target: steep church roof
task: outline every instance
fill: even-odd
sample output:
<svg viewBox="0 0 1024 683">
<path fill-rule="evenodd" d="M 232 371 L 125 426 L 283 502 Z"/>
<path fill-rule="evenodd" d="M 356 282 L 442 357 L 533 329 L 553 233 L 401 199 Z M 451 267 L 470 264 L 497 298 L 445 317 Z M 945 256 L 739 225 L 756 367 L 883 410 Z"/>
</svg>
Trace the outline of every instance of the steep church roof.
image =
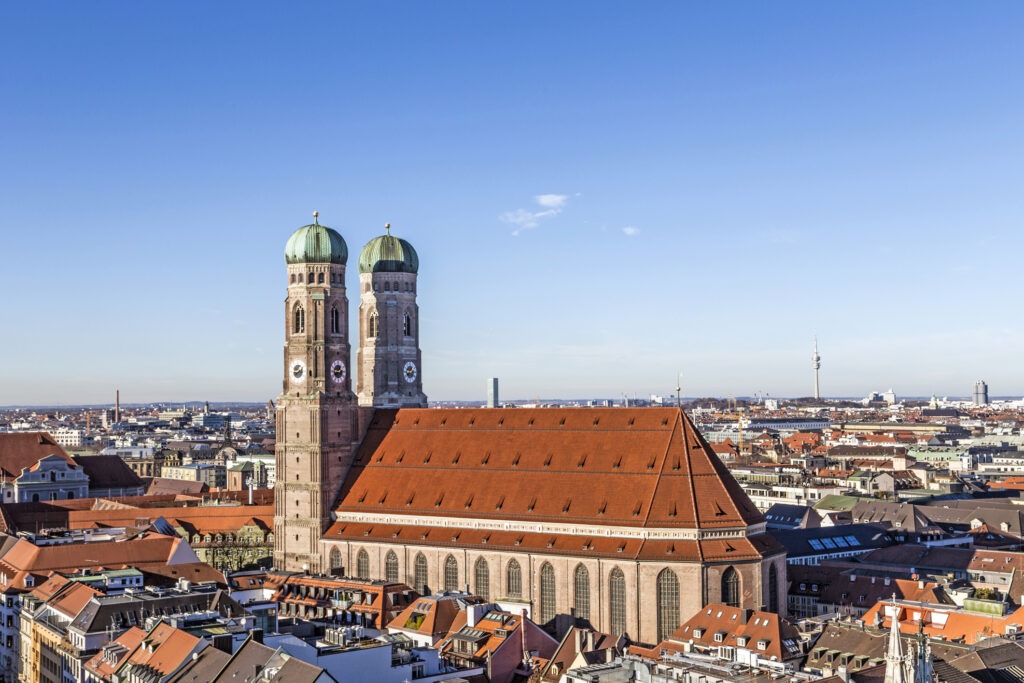
<svg viewBox="0 0 1024 683">
<path fill-rule="evenodd" d="M 555 409 L 423 409 L 377 410 L 341 492 L 336 510 L 340 513 L 392 515 L 517 521 L 688 530 L 738 529 L 765 520 L 689 420 L 676 408 Z"/>
</svg>

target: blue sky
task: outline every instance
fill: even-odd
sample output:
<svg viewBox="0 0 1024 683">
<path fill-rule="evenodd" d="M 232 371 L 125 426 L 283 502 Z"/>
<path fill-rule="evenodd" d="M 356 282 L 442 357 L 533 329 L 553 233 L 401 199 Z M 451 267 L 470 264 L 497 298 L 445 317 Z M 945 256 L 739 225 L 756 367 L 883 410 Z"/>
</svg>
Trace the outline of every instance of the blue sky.
<svg viewBox="0 0 1024 683">
<path fill-rule="evenodd" d="M 424 386 L 431 399 L 484 398 L 486 377 L 499 376 L 504 398 L 644 395 L 671 391 L 681 370 L 685 395 L 809 394 L 811 335 L 820 336 L 825 395 L 860 395 L 891 387 L 900 395 L 965 394 L 983 377 L 995 395 L 1024 393 L 1019 302 L 1024 204 L 1024 6 L 1020 3 L 727 3 L 467 2 L 422 3 L 9 3 L 0 12 L 0 216 L 6 320 L 0 340 L 0 404 L 106 402 L 119 386 L 124 400 L 265 400 L 280 391 L 285 240 L 314 211 L 345 236 L 353 255 L 388 222 L 419 251 Z"/>
</svg>

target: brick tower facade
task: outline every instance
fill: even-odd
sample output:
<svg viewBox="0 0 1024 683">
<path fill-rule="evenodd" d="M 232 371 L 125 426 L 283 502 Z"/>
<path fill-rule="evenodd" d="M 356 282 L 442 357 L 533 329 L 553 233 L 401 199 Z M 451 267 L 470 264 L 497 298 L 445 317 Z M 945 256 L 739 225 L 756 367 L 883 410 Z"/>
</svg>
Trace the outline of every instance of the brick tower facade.
<svg viewBox="0 0 1024 683">
<path fill-rule="evenodd" d="M 360 298 L 359 320 L 360 342 L 358 353 L 358 399 L 360 405 L 370 407 L 426 407 L 427 399 L 422 389 L 422 375 L 417 298 L 418 257 L 411 244 L 390 234 L 390 226 L 386 226 L 386 234 L 372 239 L 364 248 L 359 258 Z"/>
<path fill-rule="evenodd" d="M 351 463 L 353 449 L 359 437 L 357 405 L 351 384 L 348 309 L 345 282 L 347 247 L 339 233 L 316 222 L 296 231 L 286 245 L 287 281 L 283 389 L 277 403 L 276 481 L 274 562 L 277 569 L 318 572 L 325 570 L 318 549 L 321 534 L 331 523 L 331 507 Z"/>
</svg>

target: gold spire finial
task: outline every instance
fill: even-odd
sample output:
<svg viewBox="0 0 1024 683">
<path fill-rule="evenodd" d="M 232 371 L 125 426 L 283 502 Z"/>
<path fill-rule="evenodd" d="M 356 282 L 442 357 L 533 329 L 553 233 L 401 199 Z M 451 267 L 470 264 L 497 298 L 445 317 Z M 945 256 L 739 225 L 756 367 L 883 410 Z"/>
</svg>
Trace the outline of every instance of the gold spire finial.
<svg viewBox="0 0 1024 683">
<path fill-rule="evenodd" d="M 315 224 L 318 224 L 318 215 L 319 215 L 318 211 L 315 210 L 313 213 L 314 221 Z"/>
<path fill-rule="evenodd" d="M 390 223 L 388 223 L 385 225 L 385 229 L 388 235 L 390 235 Z"/>
</svg>

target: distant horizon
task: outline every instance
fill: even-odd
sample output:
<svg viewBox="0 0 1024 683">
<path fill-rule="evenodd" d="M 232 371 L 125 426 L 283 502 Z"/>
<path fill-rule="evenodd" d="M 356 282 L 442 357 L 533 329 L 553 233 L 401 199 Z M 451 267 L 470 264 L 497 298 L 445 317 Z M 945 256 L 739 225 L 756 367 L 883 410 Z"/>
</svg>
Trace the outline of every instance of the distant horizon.
<svg viewBox="0 0 1024 683">
<path fill-rule="evenodd" d="M 71 403 L 67 404 L 20 404 L 0 405 L 0 411 L 55 408 L 91 410 L 113 408 L 115 403 Z M 608 401 L 621 402 L 624 397 L 593 396 L 582 398 L 522 398 L 502 399 L 500 403 L 536 403 L 594 401 Z M 123 401 L 120 405 L 122 409 L 136 408 L 161 407 L 172 408 L 176 406 L 201 407 L 208 401 L 196 401 L 148 401 L 127 403 Z M 754 396 L 745 396 L 710 395 L 706 396 L 681 396 L 680 401 L 687 402 L 706 400 L 739 400 L 750 402 L 759 400 Z M 210 401 L 210 406 L 244 406 L 256 408 L 266 406 L 267 401 L 231 400 Z M 821 396 L 820 401 L 838 401 L 859 402 L 867 396 Z M 443 403 L 486 403 L 486 397 L 478 399 L 454 399 L 430 400 L 430 404 Z M 760 399 L 789 401 L 800 400 L 814 400 L 813 396 L 770 396 Z M 1003 396 L 989 395 L 990 402 L 1024 400 L 1023 395 L 1007 395 Z M 907 401 L 929 401 L 933 396 L 897 395 L 898 402 Z M 946 401 L 972 401 L 973 395 L 956 396 L 946 395 L 935 398 Z M 675 397 L 665 395 L 662 405 L 671 407 L 675 402 Z M 638 400 L 649 401 L 651 397 L 629 396 L 628 400 Z"/>
</svg>

